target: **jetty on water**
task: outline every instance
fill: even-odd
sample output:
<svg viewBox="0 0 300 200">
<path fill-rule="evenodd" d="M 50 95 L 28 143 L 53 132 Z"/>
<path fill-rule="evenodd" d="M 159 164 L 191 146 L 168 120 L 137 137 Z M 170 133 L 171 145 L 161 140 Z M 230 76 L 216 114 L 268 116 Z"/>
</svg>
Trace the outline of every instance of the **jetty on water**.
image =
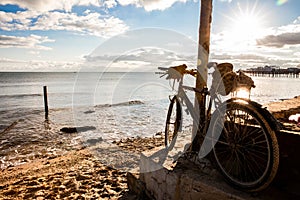
<svg viewBox="0 0 300 200">
<path fill-rule="evenodd" d="M 300 78 L 300 67 L 284 68 L 282 68 L 274 66 L 263 66 L 265 67 L 261 67 L 246 69 L 245 72 L 252 76 L 273 77 L 281 77 L 296 78 Z"/>
</svg>

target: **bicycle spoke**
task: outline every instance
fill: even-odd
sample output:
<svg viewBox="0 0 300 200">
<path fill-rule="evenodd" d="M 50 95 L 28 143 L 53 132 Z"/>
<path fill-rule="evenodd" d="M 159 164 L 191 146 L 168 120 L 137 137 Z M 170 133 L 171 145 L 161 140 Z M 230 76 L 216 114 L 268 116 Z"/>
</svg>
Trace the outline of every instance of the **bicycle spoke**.
<svg viewBox="0 0 300 200">
<path fill-rule="evenodd" d="M 242 138 L 242 140 L 246 140 L 245 139 L 250 137 L 255 134 L 258 134 L 263 131 L 262 129 L 258 130 L 255 128 L 253 128 L 253 129 L 250 133 L 246 134 L 245 132 L 245 134 Z"/>
<path fill-rule="evenodd" d="M 250 149 L 247 149 L 247 153 L 248 151 L 247 155 L 252 155 L 250 156 L 255 157 L 261 160 L 266 160 L 264 159 L 268 158 L 268 154 L 269 156 L 268 152 L 261 152 L 256 150 L 252 148 L 248 148 Z"/>
<path fill-rule="evenodd" d="M 258 163 L 256 158 L 254 158 L 255 154 L 248 154 L 247 157 L 247 161 L 248 159 L 249 164 L 253 166 L 253 170 L 251 171 L 252 173 L 257 172 L 263 172 L 262 169 L 262 165 L 261 165 Z"/>
<path fill-rule="evenodd" d="M 243 162 L 241 162 L 242 165 L 244 170 L 244 174 L 249 174 L 247 175 L 241 176 L 241 178 L 240 179 L 244 181 L 251 181 L 255 180 L 261 176 L 264 172 L 265 165 L 266 161 L 266 156 L 258 156 L 257 154 L 253 154 L 249 152 L 248 153 L 238 150 L 239 154 L 244 156 Z M 257 161 L 260 160 L 260 162 Z"/>
<path fill-rule="evenodd" d="M 267 144 L 267 142 L 266 141 L 262 141 L 260 142 L 256 142 L 255 144 L 251 143 L 253 144 L 247 143 L 249 144 L 244 144 L 242 145 L 246 148 L 256 148 L 260 149 L 260 151 L 264 149 L 268 149 L 269 147 L 269 145 L 262 145 L 264 146 L 258 144 Z"/>
<path fill-rule="evenodd" d="M 224 142 L 219 140 L 214 140 L 212 140 L 217 142 L 215 143 L 217 143 L 229 146 L 229 143 L 228 142 Z"/>
<path fill-rule="evenodd" d="M 253 157 L 256 155 L 254 154 L 246 153 L 245 156 L 245 161 L 244 163 L 246 168 L 244 169 L 248 171 L 248 176 L 252 176 L 252 179 L 250 179 L 251 181 L 255 180 L 261 176 L 264 172 L 265 168 L 265 164 L 257 162 L 257 158 Z M 263 160 L 265 160 L 264 158 Z"/>
<path fill-rule="evenodd" d="M 229 152 L 231 152 L 229 148 L 228 149 L 228 145 L 223 145 L 217 144 L 216 147 L 217 151 L 218 149 L 217 153 L 219 154 L 223 154 L 228 155 Z"/>
<path fill-rule="evenodd" d="M 278 164 L 278 160 L 274 162 L 271 158 L 276 159 L 271 153 L 273 150 L 273 143 L 268 136 L 268 134 L 274 134 L 274 132 L 266 132 L 272 130 L 270 126 L 259 112 L 256 107 L 252 106 L 252 104 L 241 104 L 234 102 L 230 102 L 224 113 L 219 112 L 215 123 L 216 129 L 214 130 L 220 130 L 222 121 L 224 118 L 224 124 L 218 141 L 212 140 L 216 143 L 213 152 L 220 170 L 230 183 L 247 190 L 249 189 L 264 188 L 275 178 L 274 174 L 269 178 L 270 175 L 269 170 L 277 170 Z"/>
<path fill-rule="evenodd" d="M 265 142 L 266 140 L 265 135 L 261 134 L 251 139 L 255 141 L 262 137 L 264 140 Z M 262 129 L 260 132 L 263 133 Z"/>
<path fill-rule="evenodd" d="M 261 175 L 262 174 L 257 171 L 260 170 L 260 167 L 259 169 L 257 165 L 256 167 L 253 162 L 250 161 L 253 161 L 249 159 L 249 158 L 247 158 L 245 164 L 244 163 L 245 169 L 245 173 L 246 181 L 249 182 L 255 181 L 255 180 L 261 176 Z"/>
</svg>

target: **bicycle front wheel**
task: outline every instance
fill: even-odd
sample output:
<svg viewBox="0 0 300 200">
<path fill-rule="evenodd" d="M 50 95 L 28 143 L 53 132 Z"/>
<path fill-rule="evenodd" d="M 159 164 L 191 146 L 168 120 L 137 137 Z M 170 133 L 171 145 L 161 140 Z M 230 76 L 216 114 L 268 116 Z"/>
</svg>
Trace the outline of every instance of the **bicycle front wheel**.
<svg viewBox="0 0 300 200">
<path fill-rule="evenodd" d="M 182 109 L 178 98 L 176 97 L 178 96 L 174 96 L 171 100 L 170 103 L 167 116 L 165 130 L 165 146 L 169 147 L 170 145 L 175 139 L 179 130 L 180 130 L 182 123 L 181 125 L 182 113 Z"/>
<path fill-rule="evenodd" d="M 214 139 L 218 138 L 213 149 L 214 158 L 220 171 L 228 182 L 240 189 L 252 192 L 256 191 L 260 191 L 266 188 L 272 181 L 276 175 L 279 163 L 279 149 L 276 136 L 275 131 L 269 123 L 267 118 L 263 116 L 264 111 L 262 108 L 253 106 L 250 102 L 245 102 L 241 103 L 237 101 L 231 101 L 222 107 L 224 113 L 217 109 L 212 118 L 212 121 L 214 129 L 212 133 Z M 220 132 L 220 136 L 213 135 Z"/>
</svg>

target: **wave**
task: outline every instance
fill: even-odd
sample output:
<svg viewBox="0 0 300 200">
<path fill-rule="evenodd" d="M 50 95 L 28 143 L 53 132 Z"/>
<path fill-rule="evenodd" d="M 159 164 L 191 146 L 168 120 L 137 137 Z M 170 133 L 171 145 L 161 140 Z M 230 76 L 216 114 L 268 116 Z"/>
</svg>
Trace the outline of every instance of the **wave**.
<svg viewBox="0 0 300 200">
<path fill-rule="evenodd" d="M 0 95 L 0 98 L 18 98 L 31 97 L 35 97 L 42 96 L 42 94 L 14 94 L 10 95 Z"/>
<path fill-rule="evenodd" d="M 139 100 L 131 100 L 133 101 L 124 102 L 113 104 L 106 104 L 98 105 L 94 106 L 97 108 L 98 106 L 98 108 L 107 107 L 111 107 L 124 106 L 139 105 L 141 105 L 145 103 Z"/>
</svg>

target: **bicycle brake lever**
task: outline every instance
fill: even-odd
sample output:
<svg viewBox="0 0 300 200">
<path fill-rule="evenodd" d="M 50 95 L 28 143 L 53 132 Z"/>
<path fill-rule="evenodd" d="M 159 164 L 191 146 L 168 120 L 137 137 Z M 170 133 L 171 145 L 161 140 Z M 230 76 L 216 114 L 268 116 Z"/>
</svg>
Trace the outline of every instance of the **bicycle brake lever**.
<svg viewBox="0 0 300 200">
<path fill-rule="evenodd" d="M 166 73 L 162 75 L 159 77 L 161 78 L 167 75 L 167 73 Z"/>
</svg>

